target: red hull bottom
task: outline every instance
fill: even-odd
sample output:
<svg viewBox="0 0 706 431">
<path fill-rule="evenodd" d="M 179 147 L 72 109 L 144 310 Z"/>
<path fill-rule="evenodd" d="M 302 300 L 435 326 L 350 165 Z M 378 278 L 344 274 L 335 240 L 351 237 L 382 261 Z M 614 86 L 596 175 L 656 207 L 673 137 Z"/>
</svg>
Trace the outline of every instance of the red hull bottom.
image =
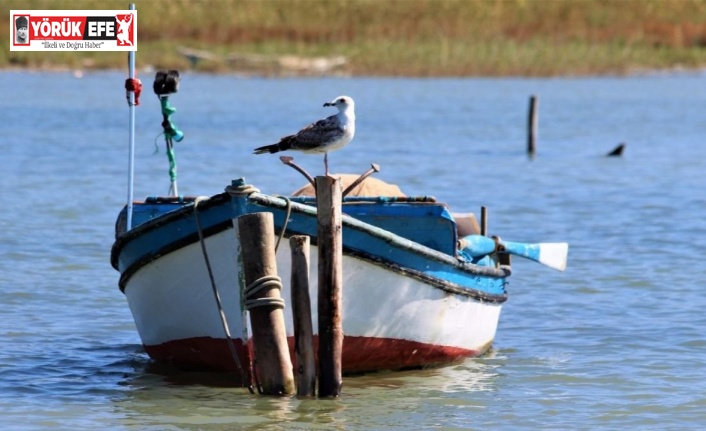
<svg viewBox="0 0 706 431">
<path fill-rule="evenodd" d="M 342 354 L 342 365 L 344 374 L 352 374 L 385 370 L 395 370 L 439 366 L 455 362 L 464 358 L 480 356 L 488 349 L 490 345 L 478 350 L 471 350 L 446 346 L 431 345 L 407 340 L 345 336 Z M 180 368 L 187 370 L 230 372 L 240 375 L 239 370 L 227 344 L 227 340 L 204 337 L 199 337 L 163 343 L 159 345 L 144 346 L 149 356 L 156 361 L 176 365 Z M 251 361 L 251 346 L 245 346 L 240 339 L 234 341 L 239 362 L 246 374 L 250 377 Z M 293 337 L 288 338 L 292 362 L 296 362 L 293 347 Z M 314 348 L 317 348 L 317 337 L 314 337 Z"/>
</svg>

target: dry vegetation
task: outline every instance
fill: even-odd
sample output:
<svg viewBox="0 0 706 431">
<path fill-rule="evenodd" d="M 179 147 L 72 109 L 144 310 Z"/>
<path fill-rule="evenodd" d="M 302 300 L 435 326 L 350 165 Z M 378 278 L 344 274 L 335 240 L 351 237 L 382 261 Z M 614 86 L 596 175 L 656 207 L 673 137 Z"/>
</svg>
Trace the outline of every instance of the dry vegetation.
<svg viewBox="0 0 706 431">
<path fill-rule="evenodd" d="M 213 0 L 134 0 L 138 13 L 138 64 L 159 67 L 186 68 L 190 64 L 175 51 L 178 46 L 207 50 L 222 57 L 233 53 L 314 56 L 344 55 L 348 60 L 346 71 L 355 75 L 433 76 L 504 75 L 538 76 L 575 74 L 629 73 L 636 70 L 679 67 L 694 68 L 706 66 L 706 0 Z M 11 53 L 5 41 L 0 66 L 54 67 L 60 65 L 71 67 L 125 67 L 124 53 Z M 49 0 L 10 0 L 5 2 L 4 16 L 0 21 L 0 34 L 8 34 L 8 9 L 127 9 L 129 1 Z M 226 71 L 229 67 L 226 62 L 202 61 L 197 66 L 201 70 Z"/>
</svg>

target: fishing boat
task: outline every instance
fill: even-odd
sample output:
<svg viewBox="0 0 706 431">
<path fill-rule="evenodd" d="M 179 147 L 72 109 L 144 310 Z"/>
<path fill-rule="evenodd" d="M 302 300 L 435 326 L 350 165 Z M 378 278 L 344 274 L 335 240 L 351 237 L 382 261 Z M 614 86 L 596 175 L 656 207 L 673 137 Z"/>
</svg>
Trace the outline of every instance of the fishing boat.
<svg viewBox="0 0 706 431">
<path fill-rule="evenodd" d="M 519 244 L 485 236 L 483 216 L 480 225 L 472 214 L 453 214 L 448 206 L 429 196 L 406 196 L 393 187 L 367 175 L 379 168 L 375 167 L 359 178 L 345 176 L 342 204 L 342 317 L 343 332 L 342 367 L 344 374 L 438 366 L 483 354 L 489 349 L 495 337 L 502 306 L 508 297 L 506 287 L 511 274 L 510 255 L 516 255 L 562 271 L 566 266 L 567 243 Z M 171 176 L 172 187 L 167 197 L 152 197 L 135 203 L 129 194 L 128 204 L 118 213 L 110 263 L 120 274 L 119 287 L 125 296 L 146 352 L 155 361 L 174 364 L 185 369 L 234 372 L 244 385 L 252 379 L 252 331 L 243 299 L 242 245 L 239 237 L 237 217 L 265 211 L 273 215 L 275 233 L 283 240 L 297 234 L 311 237 L 310 299 L 316 311 L 317 285 L 317 218 L 316 197 L 305 188 L 285 198 L 264 193 L 241 178 L 233 180 L 222 192 L 205 197 L 178 196 L 175 176 Z M 282 297 L 287 301 L 292 296 L 288 278 L 292 265 L 288 241 L 281 240 L 276 252 L 276 264 L 282 280 Z M 163 96 L 164 123 L 170 166 L 175 163 L 169 139 L 182 136 L 169 117 L 173 110 Z M 295 345 L 291 307 L 284 306 L 285 323 L 290 349 Z M 317 338 L 316 316 L 314 312 L 314 343 Z M 383 184 L 383 194 L 370 184 Z"/>
</svg>

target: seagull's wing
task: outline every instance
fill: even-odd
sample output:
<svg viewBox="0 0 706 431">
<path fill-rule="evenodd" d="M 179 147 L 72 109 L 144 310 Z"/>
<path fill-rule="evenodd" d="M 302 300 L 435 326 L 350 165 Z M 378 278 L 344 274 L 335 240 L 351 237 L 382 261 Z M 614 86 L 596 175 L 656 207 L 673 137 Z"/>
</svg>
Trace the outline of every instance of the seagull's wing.
<svg viewBox="0 0 706 431">
<path fill-rule="evenodd" d="M 309 125 L 298 132 L 297 134 L 290 137 L 291 148 L 303 151 L 315 151 L 320 148 L 324 152 L 323 147 L 340 137 L 345 131 L 341 126 L 338 118 L 334 115 L 318 121 Z"/>
</svg>

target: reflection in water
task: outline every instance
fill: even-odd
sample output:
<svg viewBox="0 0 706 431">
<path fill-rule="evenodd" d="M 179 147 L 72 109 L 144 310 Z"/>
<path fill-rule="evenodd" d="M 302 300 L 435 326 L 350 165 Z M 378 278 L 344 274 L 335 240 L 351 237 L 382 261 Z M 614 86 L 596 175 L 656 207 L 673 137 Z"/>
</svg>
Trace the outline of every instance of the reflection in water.
<svg viewBox="0 0 706 431">
<path fill-rule="evenodd" d="M 386 372 L 344 377 L 342 396 L 338 399 L 322 399 L 252 395 L 245 388 L 233 387 L 234 378 L 222 373 L 185 372 L 170 366 L 149 362 L 122 382 L 127 389 L 113 402 L 117 415 L 123 418 L 123 424 L 133 426 L 139 424 L 148 429 L 173 426 L 187 430 L 241 429 L 245 430 L 338 429 L 375 429 L 386 423 L 390 426 L 413 423 L 423 427 L 438 425 L 442 419 L 440 411 L 445 411 L 443 420 L 448 425 L 455 415 L 449 415 L 449 408 L 455 411 L 484 408 L 485 397 L 474 399 L 474 393 L 494 391 L 503 359 L 497 356 L 497 352 L 492 351 L 482 358 L 470 359 L 455 365 L 440 368 L 393 372 Z M 410 416 L 419 416 L 411 421 Z"/>
</svg>

